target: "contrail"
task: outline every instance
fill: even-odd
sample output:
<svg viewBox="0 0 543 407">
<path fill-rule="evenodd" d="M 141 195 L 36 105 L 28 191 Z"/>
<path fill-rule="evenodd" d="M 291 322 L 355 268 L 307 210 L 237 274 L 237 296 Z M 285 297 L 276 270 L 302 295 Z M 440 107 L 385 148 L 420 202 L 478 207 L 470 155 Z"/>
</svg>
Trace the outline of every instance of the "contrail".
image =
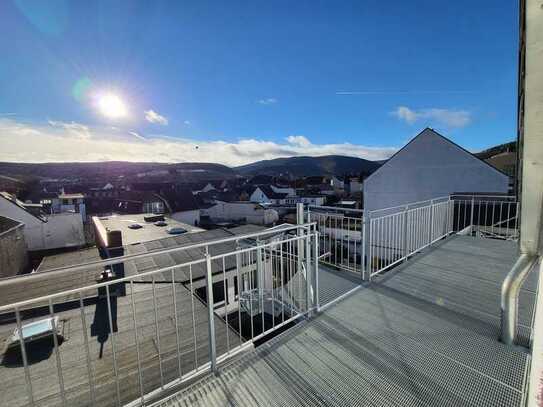
<svg viewBox="0 0 543 407">
<path fill-rule="evenodd" d="M 407 91 L 382 91 L 376 90 L 378 91 L 337 91 L 335 95 L 368 95 L 391 94 L 471 94 L 476 93 L 475 91 L 459 90 L 458 91 L 452 90 L 445 90 L 441 91 L 437 90 L 419 91 L 415 90 Z"/>
</svg>

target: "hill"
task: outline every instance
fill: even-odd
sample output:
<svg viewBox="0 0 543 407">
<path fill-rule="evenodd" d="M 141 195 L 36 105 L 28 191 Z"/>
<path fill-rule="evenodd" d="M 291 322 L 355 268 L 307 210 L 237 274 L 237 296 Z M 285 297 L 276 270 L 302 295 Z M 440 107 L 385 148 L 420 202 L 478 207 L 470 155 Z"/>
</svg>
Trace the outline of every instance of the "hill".
<svg viewBox="0 0 543 407">
<path fill-rule="evenodd" d="M 516 141 L 513 141 L 495 146 L 487 149 L 475 154 L 478 157 L 482 159 L 499 170 L 511 176 L 516 176 L 516 152 L 517 148 Z"/>
<path fill-rule="evenodd" d="M 475 154 L 475 155 L 484 160 L 488 159 L 494 156 L 504 153 L 516 153 L 516 140 L 511 142 L 505 143 L 495 146 L 489 148 Z"/>
<path fill-rule="evenodd" d="M 260 161 L 246 165 L 235 167 L 234 170 L 243 175 L 253 175 L 260 174 L 278 176 L 285 176 L 290 175 L 296 177 L 318 175 L 336 175 L 366 173 L 368 174 L 376 170 L 381 165 L 376 162 L 354 157 L 341 156 L 335 155 L 314 157 L 304 156 L 298 157 L 280 158 Z"/>
<path fill-rule="evenodd" d="M 135 177 L 143 178 L 158 176 L 163 177 L 169 175 L 173 177 L 184 176 L 191 177 L 190 181 L 221 179 L 235 177 L 235 172 L 230 168 L 224 165 L 209 163 L 179 163 L 175 164 L 153 163 L 140 163 L 112 161 L 110 162 L 68 163 L 12 163 L 0 162 L 0 173 L 5 177 L 12 177 L 16 179 L 35 178 L 74 179 L 79 178 L 88 180 L 97 179 L 110 179 L 121 176 L 126 178 Z"/>
</svg>

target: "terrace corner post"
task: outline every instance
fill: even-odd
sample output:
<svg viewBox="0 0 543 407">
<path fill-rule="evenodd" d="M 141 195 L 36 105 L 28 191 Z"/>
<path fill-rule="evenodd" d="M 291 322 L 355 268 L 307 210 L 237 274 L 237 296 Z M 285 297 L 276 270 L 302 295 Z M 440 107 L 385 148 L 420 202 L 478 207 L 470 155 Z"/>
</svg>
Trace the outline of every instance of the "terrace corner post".
<svg viewBox="0 0 543 407">
<path fill-rule="evenodd" d="M 216 344 L 214 318 L 214 309 L 212 269 L 211 262 L 211 258 L 208 247 L 206 245 L 206 281 L 208 316 L 208 325 L 209 347 L 211 370 L 213 373 L 217 373 L 217 367 Z"/>
<path fill-rule="evenodd" d="M 314 249 L 314 255 L 315 269 L 314 273 L 315 279 L 315 303 L 316 311 L 318 312 L 320 311 L 319 288 L 319 280 L 318 276 L 319 268 L 319 233 L 315 226 Z"/>
<path fill-rule="evenodd" d="M 362 237 L 361 260 L 361 275 L 362 281 L 369 281 L 369 277 L 368 268 L 366 265 L 366 244 L 370 242 L 370 238 L 367 243 L 366 238 L 367 234 L 365 229 L 370 227 L 370 223 L 371 211 L 364 211 L 362 217 L 362 231 L 361 229 Z M 368 262 L 367 262 L 369 267 L 369 260 Z"/>
</svg>

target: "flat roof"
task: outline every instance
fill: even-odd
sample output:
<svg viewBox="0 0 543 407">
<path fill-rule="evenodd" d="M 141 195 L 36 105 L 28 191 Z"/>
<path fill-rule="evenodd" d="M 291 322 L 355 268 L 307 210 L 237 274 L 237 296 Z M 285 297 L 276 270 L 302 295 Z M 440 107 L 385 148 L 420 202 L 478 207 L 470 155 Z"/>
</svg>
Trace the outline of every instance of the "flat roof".
<svg viewBox="0 0 543 407">
<path fill-rule="evenodd" d="M 184 374 L 209 361 L 208 322 L 208 310 L 206 305 L 181 284 L 177 284 L 174 298 L 171 284 L 157 283 L 155 288 L 158 314 L 154 314 L 153 288 L 151 284 L 135 284 L 133 286 L 137 323 L 139 354 L 135 347 L 130 286 L 127 286 L 127 296 L 115 298 L 113 312 L 115 347 L 121 391 L 121 404 L 124 405 L 140 396 L 137 369 L 139 355 L 141 364 L 144 389 L 146 393 L 161 386 L 158 346 L 162 359 L 162 372 L 166 383 L 178 377 L 177 351 L 179 350 L 181 369 Z M 89 353 L 93 375 L 93 383 L 96 390 L 96 405 L 112 405 L 116 404 L 115 373 L 112 357 L 112 340 L 107 319 L 107 301 L 85 301 L 83 313 L 87 330 L 83 328 L 80 308 L 56 310 L 56 315 L 62 323 L 59 341 L 59 352 L 62 368 L 67 405 L 74 406 L 91 405 L 85 347 L 85 331 L 89 345 Z M 26 345 L 29 362 L 29 372 L 33 381 L 33 394 L 36 404 L 61 405 L 56 359 L 52 346 L 47 340 Z M 0 405 L 28 406 L 24 368 L 17 347 L 0 356 Z M 239 334 L 225 324 L 223 319 L 214 315 L 217 352 L 221 354 L 239 345 Z M 13 322 L 0 325 L 0 343 L 10 339 L 17 325 Z M 23 325 L 48 318 L 44 315 L 28 319 L 31 314 L 24 314 Z M 176 339 L 173 300 L 177 305 L 179 348 Z M 160 345 L 157 340 L 156 329 L 160 334 Z M 194 307 L 194 326 L 192 320 L 192 307 Z"/>
<path fill-rule="evenodd" d="M 90 262 L 102 260 L 98 248 L 93 247 L 85 249 L 67 252 L 45 257 L 35 273 L 0 279 L 0 306 L 95 284 L 104 267 L 100 265 L 83 269 L 47 274 L 48 272 L 61 267 L 74 266 Z M 150 241 L 124 246 L 126 255 L 150 252 L 167 248 L 188 246 L 192 244 L 256 232 L 266 228 L 256 225 L 245 225 L 228 229 L 215 229 L 198 233 L 188 233 Z M 140 259 L 125 261 L 123 266 L 126 277 L 203 258 L 205 254 L 203 248 L 181 250 L 167 254 L 155 255 Z M 235 251 L 235 242 L 228 242 L 210 246 L 210 254 L 215 255 Z M 174 279 L 179 282 L 186 282 L 191 277 L 185 267 L 175 270 Z M 192 276 L 194 280 L 205 277 L 205 264 L 201 263 L 192 267 Z M 80 299 L 78 294 L 67 294 L 66 296 L 55 299 L 53 303 L 63 303 Z M 222 261 L 216 259 L 212 264 L 212 273 L 222 272 Z M 225 261 L 226 270 L 234 268 L 234 256 L 228 256 Z M 160 275 L 161 280 L 171 281 L 171 272 L 167 272 Z M 97 291 L 87 291 L 86 297 L 96 297 Z M 149 281 L 151 277 L 141 278 L 141 281 Z"/>
<path fill-rule="evenodd" d="M 119 328 L 115 335 L 117 361 L 120 365 L 121 401 L 123 405 L 139 396 L 137 365 L 138 355 L 134 342 L 131 295 L 130 288 L 134 289 L 138 336 L 144 384 L 146 393 L 160 387 L 158 348 L 160 346 L 163 361 L 162 368 L 166 383 L 178 376 L 178 366 L 175 357 L 179 348 L 183 374 L 209 361 L 207 305 L 182 284 L 176 284 L 175 293 L 179 327 L 179 346 L 175 334 L 174 301 L 170 272 L 157 275 L 156 287 L 148 283 L 149 279 L 141 278 L 126 286 L 127 296 L 115 296 L 114 325 Z M 103 268 L 98 267 L 85 270 L 48 273 L 51 269 L 100 259 L 97 247 L 45 257 L 35 276 L 26 276 L 8 279 L 0 287 L 0 305 L 66 290 L 84 287 L 94 283 Z M 80 308 L 57 305 L 54 312 L 64 324 L 59 348 L 68 405 L 90 405 L 83 327 Z M 94 290 L 88 292 L 83 308 L 97 398 L 96 403 L 100 405 L 110 405 L 115 402 L 115 373 L 112 361 L 112 339 L 108 331 L 107 312 Z M 40 350 L 27 348 L 33 382 L 34 399 L 59 404 L 61 398 L 52 396 L 59 390 L 55 354 L 42 349 L 48 344 L 38 344 Z M 218 229 L 169 237 L 125 246 L 126 253 L 138 253 L 171 247 L 181 247 L 185 245 L 255 232 L 265 228 L 255 225 L 246 225 L 230 229 Z M 27 404 L 27 395 L 24 388 L 25 376 L 23 365 L 10 354 L 5 353 L 0 364 L 0 405 L 22 406 Z M 177 264 L 204 256 L 203 250 L 191 249 L 164 255 L 157 255 L 138 260 L 125 262 L 125 276 L 131 276 L 171 264 Z M 215 315 L 215 332 L 217 351 L 220 355 L 239 345 L 239 335 L 219 317 Z M 12 337 L 16 325 L 12 318 L 0 324 L 0 342 Z M 42 312 L 26 310 L 23 314 L 23 325 L 46 318 Z M 210 246 L 211 255 L 234 250 L 235 242 Z M 53 302 L 58 303 L 79 299 L 78 295 L 68 295 Z M 153 296 L 155 289 L 159 312 L 155 315 Z M 185 271 L 180 269 L 175 281 L 181 283 Z M 213 262 L 214 271 L 221 271 L 222 263 Z M 203 270 L 194 268 L 193 277 L 198 278 Z M 99 332 L 105 326 L 105 342 Z M 155 333 L 158 328 L 160 336 L 160 344 Z M 191 317 L 194 306 L 194 323 Z M 103 356 L 100 350 L 103 345 Z"/>
<path fill-rule="evenodd" d="M 205 230 L 195 226 L 180 222 L 161 214 L 134 214 L 132 215 L 113 215 L 93 218 L 101 223 L 104 229 L 111 231 L 116 230 L 121 231 L 122 237 L 123 245 L 127 245 L 171 237 L 174 236 L 166 231 L 171 227 L 179 227 L 185 229 L 190 234 L 200 232 L 204 232 Z M 146 222 L 145 218 L 151 216 L 163 216 L 167 226 L 157 226 L 152 222 Z M 139 229 L 130 229 L 129 226 L 133 224 L 138 224 L 143 227 Z"/>
</svg>

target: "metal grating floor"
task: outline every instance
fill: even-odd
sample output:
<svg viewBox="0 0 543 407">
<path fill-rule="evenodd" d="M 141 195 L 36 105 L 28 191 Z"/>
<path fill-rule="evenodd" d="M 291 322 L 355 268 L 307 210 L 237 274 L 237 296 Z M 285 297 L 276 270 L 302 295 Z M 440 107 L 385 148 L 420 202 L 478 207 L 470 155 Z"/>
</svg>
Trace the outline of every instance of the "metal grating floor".
<svg viewBox="0 0 543 407">
<path fill-rule="evenodd" d="M 319 265 L 319 302 L 321 306 L 323 306 L 331 302 L 342 295 L 347 293 L 360 285 L 361 281 L 360 275 L 353 272 L 332 269 L 331 267 Z"/>
<path fill-rule="evenodd" d="M 492 310 L 494 287 L 490 282 L 498 283 L 500 275 L 514 260 L 514 247 L 508 242 L 486 242 L 480 239 L 454 237 L 415 257 L 371 286 L 362 288 L 309 321 L 290 330 L 223 367 L 217 376 L 211 375 L 158 404 L 162 406 L 303 406 L 308 405 L 343 406 L 521 406 L 525 372 L 529 356 L 524 351 L 506 346 L 497 341 L 498 330 L 493 316 L 499 310 Z M 525 294 L 533 289 L 534 277 L 529 277 L 524 287 L 524 320 L 528 320 L 530 296 Z"/>
</svg>

